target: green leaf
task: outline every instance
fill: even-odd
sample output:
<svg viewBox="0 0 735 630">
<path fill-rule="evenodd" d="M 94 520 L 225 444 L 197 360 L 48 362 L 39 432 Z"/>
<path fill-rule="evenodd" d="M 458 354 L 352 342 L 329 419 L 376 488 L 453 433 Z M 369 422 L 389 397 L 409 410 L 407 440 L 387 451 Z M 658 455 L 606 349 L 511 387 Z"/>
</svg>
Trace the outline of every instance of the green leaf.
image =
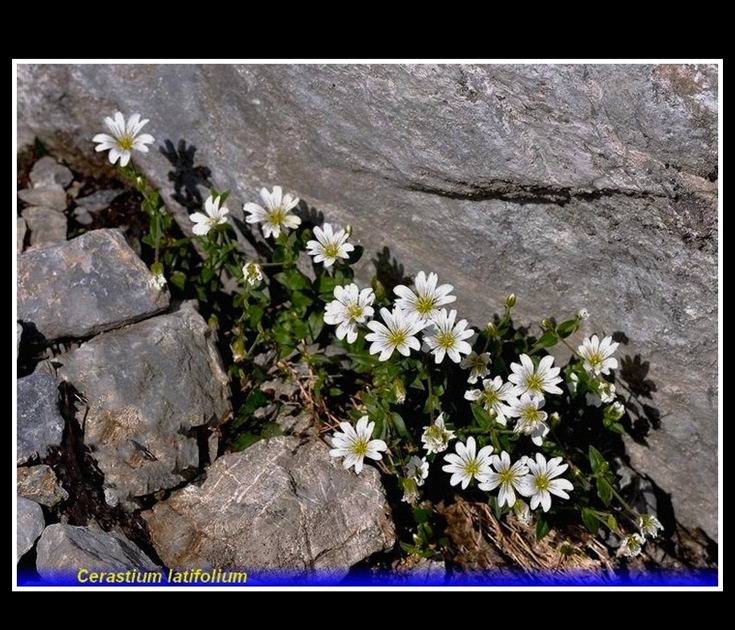
<svg viewBox="0 0 735 630">
<path fill-rule="evenodd" d="M 232 443 L 232 449 L 237 452 L 241 451 L 245 449 L 261 439 L 261 436 L 251 432 L 248 432 L 239 434 L 237 437 Z"/>
<path fill-rule="evenodd" d="M 536 538 L 539 541 L 545 537 L 550 531 L 550 526 L 548 522 L 539 515 L 537 518 L 536 528 L 535 532 Z"/>
<path fill-rule="evenodd" d="M 612 500 L 613 494 L 613 488 L 607 480 L 603 478 L 598 478 L 596 481 L 597 494 L 605 505 L 608 506 Z"/>
<path fill-rule="evenodd" d="M 617 422 L 611 422 L 613 423 L 605 424 L 606 428 L 613 432 L 617 433 L 624 436 L 627 432 L 623 425 Z"/>
<path fill-rule="evenodd" d="M 313 303 L 313 299 L 300 291 L 294 291 L 291 295 L 291 301 L 294 307 L 299 308 L 299 309 L 304 307 L 309 306 Z"/>
<path fill-rule="evenodd" d="M 417 507 L 413 509 L 413 515 L 414 521 L 418 524 L 426 523 L 431 519 L 434 513 L 432 509 Z"/>
<path fill-rule="evenodd" d="M 392 422 L 399 436 L 409 441 L 409 443 L 412 442 L 410 433 L 408 431 L 404 421 L 400 415 L 395 412 L 391 412 L 391 418 Z"/>
<path fill-rule="evenodd" d="M 617 522 L 613 515 L 611 513 L 608 517 L 607 521 L 607 525 L 608 527 L 611 531 L 615 531 L 617 528 Z"/>
<path fill-rule="evenodd" d="M 493 422 L 489 414 L 485 408 L 477 404 L 473 403 L 471 406 L 472 413 L 479 427 L 483 429 L 487 429 L 491 426 Z"/>
<path fill-rule="evenodd" d="M 274 279 L 281 284 L 292 291 L 304 290 L 311 287 L 311 283 L 306 276 L 296 269 L 289 269 L 284 271 L 274 274 Z"/>
<path fill-rule="evenodd" d="M 580 321 L 577 317 L 563 322 L 557 327 L 557 332 L 560 338 L 564 339 L 568 337 L 579 329 Z"/>
<path fill-rule="evenodd" d="M 316 282 L 315 289 L 323 301 L 331 301 L 333 298 L 334 289 L 339 285 L 336 279 L 325 274 L 319 277 Z"/>
<path fill-rule="evenodd" d="M 183 291 L 186 283 L 186 275 L 182 272 L 177 270 L 172 273 L 170 279 L 169 277 L 169 282 L 177 288 Z"/>
<path fill-rule="evenodd" d="M 604 458 L 598 450 L 593 446 L 589 445 L 588 451 L 591 468 L 593 473 L 596 474 L 603 472 L 608 469 L 608 465 Z"/>
<path fill-rule="evenodd" d="M 581 514 L 582 520 L 585 525 L 588 529 L 593 535 L 597 535 L 599 528 L 599 521 L 597 517 L 593 511 L 586 507 L 582 509 Z"/>
<path fill-rule="evenodd" d="M 538 350 L 543 348 L 547 348 L 555 345 L 559 340 L 558 336 L 555 331 L 551 330 L 547 330 L 537 341 L 532 350 L 533 353 Z"/>
</svg>

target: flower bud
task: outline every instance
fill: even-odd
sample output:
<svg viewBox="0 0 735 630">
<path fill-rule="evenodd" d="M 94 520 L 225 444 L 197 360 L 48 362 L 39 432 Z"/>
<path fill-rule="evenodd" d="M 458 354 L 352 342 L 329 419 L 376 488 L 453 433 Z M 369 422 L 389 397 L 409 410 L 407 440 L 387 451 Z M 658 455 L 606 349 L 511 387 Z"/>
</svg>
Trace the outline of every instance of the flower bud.
<svg viewBox="0 0 735 630">
<path fill-rule="evenodd" d="M 512 293 L 506 297 L 505 302 L 505 306 L 508 310 L 509 309 L 515 306 L 516 302 L 516 294 Z"/>
</svg>

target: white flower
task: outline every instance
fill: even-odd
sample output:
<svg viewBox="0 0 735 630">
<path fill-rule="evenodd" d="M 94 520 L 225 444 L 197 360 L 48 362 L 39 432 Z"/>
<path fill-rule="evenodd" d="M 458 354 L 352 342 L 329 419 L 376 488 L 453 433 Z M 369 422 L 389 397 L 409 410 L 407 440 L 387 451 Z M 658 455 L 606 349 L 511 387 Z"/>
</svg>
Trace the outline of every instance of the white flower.
<svg viewBox="0 0 735 630">
<path fill-rule="evenodd" d="M 196 212 L 190 215 L 190 219 L 194 222 L 193 231 L 196 235 L 204 236 L 212 229 L 218 225 L 224 224 L 227 220 L 225 215 L 229 214 L 229 210 L 225 207 L 220 207 L 221 200 L 220 196 L 214 197 L 211 195 L 204 201 L 204 207 L 206 214 L 200 212 Z"/>
<path fill-rule="evenodd" d="M 317 240 L 309 240 L 305 246 L 309 254 L 314 257 L 314 262 L 323 262 L 326 268 L 334 264 L 338 258 L 349 259 L 349 252 L 354 251 L 354 246 L 347 242 L 349 235 L 343 228 L 334 233 L 331 224 L 325 223 L 322 228 L 318 226 L 314 227 L 314 235 Z"/>
<path fill-rule="evenodd" d="M 436 273 L 430 273 L 427 279 L 425 272 L 420 271 L 414 281 L 416 291 L 415 293 L 404 285 L 399 285 L 394 288 L 395 294 L 399 296 L 395 305 L 408 312 L 416 314 L 423 319 L 427 319 L 438 311 L 438 307 L 455 301 L 457 297 L 448 294 L 453 290 L 453 286 L 448 284 L 437 286 L 438 277 Z"/>
<path fill-rule="evenodd" d="M 596 334 L 591 337 L 584 340 L 582 345 L 578 346 L 578 353 L 583 360 L 584 369 L 593 376 L 598 376 L 601 374 L 609 374 L 611 369 L 617 369 L 618 365 L 617 359 L 612 356 L 620 343 L 613 342 L 611 336 L 605 337 L 601 342 Z"/>
<path fill-rule="evenodd" d="M 625 413 L 625 407 L 622 402 L 616 401 L 608 408 L 608 413 L 610 417 L 615 421 L 620 420 Z"/>
<path fill-rule="evenodd" d="M 512 391 L 513 396 L 520 396 L 524 393 L 528 393 L 535 397 L 543 398 L 545 392 L 553 394 L 562 394 L 563 392 L 556 384 L 563 380 L 558 376 L 560 372 L 560 367 L 552 367 L 554 357 L 549 355 L 542 358 L 539 363 L 538 367 L 535 367 L 530 357 L 525 354 L 519 356 L 521 363 L 511 363 L 510 367 L 513 373 L 509 375 L 508 380 L 515 385 Z"/>
<path fill-rule="evenodd" d="M 562 458 L 558 456 L 547 461 L 541 453 L 537 453 L 534 460 L 530 458 L 524 460 L 529 469 L 529 474 L 525 477 L 519 489 L 520 494 L 531 498 L 529 507 L 533 510 L 541 504 L 543 511 L 547 512 L 551 505 L 551 493 L 565 499 L 569 499 L 567 492 L 573 490 L 572 484 L 567 479 L 556 479 L 568 468 L 568 464 L 561 464 Z"/>
<path fill-rule="evenodd" d="M 387 444 L 381 439 L 370 440 L 375 426 L 375 422 L 369 422 L 368 416 L 363 416 L 358 421 L 354 429 L 349 422 L 340 422 L 341 433 L 336 433 L 331 437 L 334 448 L 330 450 L 330 457 L 344 457 L 343 466 L 346 470 L 353 466 L 358 475 L 362 470 L 364 457 L 368 457 L 374 460 L 382 460 L 381 452 L 387 450 Z"/>
<path fill-rule="evenodd" d="M 133 114 L 126 123 L 121 112 L 117 112 L 113 118 L 106 117 L 104 122 L 110 133 L 102 133 L 94 136 L 93 141 L 99 145 L 94 149 L 98 152 L 109 150 L 109 160 L 113 165 L 119 158 L 121 167 L 126 166 L 130 161 L 132 149 L 147 153 L 149 149 L 146 145 L 154 142 L 154 138 L 149 134 L 140 134 L 141 129 L 148 123 L 148 119 L 140 120 L 140 114 Z"/>
<path fill-rule="evenodd" d="M 402 478 L 401 481 L 404 491 L 401 501 L 413 504 L 416 503 L 419 497 L 418 486 L 414 478 L 408 477 L 406 478 Z"/>
<path fill-rule="evenodd" d="M 648 536 L 653 538 L 657 537 L 658 530 L 664 530 L 663 526 L 655 516 L 648 514 L 640 514 L 638 520 L 638 527 L 642 536 Z"/>
<path fill-rule="evenodd" d="M 461 360 L 460 367 L 471 370 L 467 380 L 471 384 L 475 384 L 479 378 L 483 378 L 489 374 L 488 364 L 490 363 L 490 357 L 489 353 L 485 352 L 478 355 L 475 351 L 473 351 Z"/>
<path fill-rule="evenodd" d="M 589 319 L 590 315 L 589 311 L 585 308 L 583 308 L 578 311 L 577 316 L 580 320 L 585 320 Z"/>
<path fill-rule="evenodd" d="M 611 403 L 615 400 L 616 392 L 615 385 L 601 378 L 597 382 L 597 393 L 593 391 L 587 393 L 586 399 L 588 404 L 596 407 L 600 407 L 602 403 L 606 404 Z"/>
<path fill-rule="evenodd" d="M 434 354 L 436 363 L 440 363 L 446 354 L 455 363 L 460 363 L 462 353 L 466 355 L 471 352 L 471 345 L 465 340 L 474 334 L 473 329 L 467 327 L 467 320 L 463 319 L 455 324 L 457 311 L 453 309 L 447 314 L 446 308 L 430 317 L 434 329 L 432 334 L 425 334 L 424 340 Z"/>
<path fill-rule="evenodd" d="M 618 552 L 621 555 L 632 557 L 639 555 L 645 542 L 645 538 L 639 534 L 632 534 L 623 540 L 622 544 Z"/>
<path fill-rule="evenodd" d="M 407 465 L 407 477 L 408 477 L 414 480 L 417 486 L 423 485 L 425 480 L 428 476 L 429 472 L 429 464 L 426 460 L 426 458 L 420 458 L 414 455 L 410 459 Z"/>
<path fill-rule="evenodd" d="M 159 273 L 154 273 L 156 274 L 152 274 L 148 281 L 148 285 L 153 288 L 163 291 L 167 285 L 167 282 L 163 274 Z"/>
<path fill-rule="evenodd" d="M 507 383 L 503 383 L 501 376 L 496 376 L 495 379 L 487 379 L 483 380 L 483 390 L 475 389 L 469 390 L 465 393 L 464 398 L 471 401 L 478 401 L 489 412 L 495 415 L 495 420 L 499 423 L 505 426 L 507 422 L 507 417 L 511 410 L 504 402 L 508 402 L 515 399 L 511 394 L 514 385 Z"/>
<path fill-rule="evenodd" d="M 497 472 L 492 471 L 483 477 L 478 487 L 488 492 L 500 486 L 498 497 L 500 508 L 505 504 L 512 508 L 516 500 L 515 489 L 520 492 L 520 488 L 523 482 L 523 478 L 528 474 L 529 470 L 525 463 L 525 460 L 519 460 L 511 466 L 509 453 L 502 451 L 500 456 L 494 454 L 491 458 L 491 464 Z"/>
<path fill-rule="evenodd" d="M 336 299 L 326 305 L 324 317 L 325 323 L 337 326 L 336 335 L 339 340 L 346 338 L 349 344 L 354 343 L 357 338 L 357 324 L 365 322 L 367 318 L 373 316 L 374 310 L 371 306 L 375 298 L 372 288 L 366 288 L 361 291 L 355 283 L 348 285 L 335 287 L 334 295 Z"/>
<path fill-rule="evenodd" d="M 244 279 L 252 286 L 253 286 L 262 281 L 263 277 L 262 273 L 262 269 L 260 265 L 254 262 L 249 262 L 244 265 L 242 270 Z"/>
<path fill-rule="evenodd" d="M 448 446 L 449 441 L 455 437 L 454 431 L 446 429 L 443 411 L 430 426 L 424 427 L 424 431 L 422 435 L 421 440 L 428 453 L 439 453 L 444 451 Z"/>
<path fill-rule="evenodd" d="M 456 453 L 451 453 L 444 456 L 444 460 L 449 463 L 442 467 L 444 471 L 452 474 L 449 484 L 453 486 L 461 483 L 462 489 L 466 489 L 468 485 L 473 478 L 481 480 L 491 472 L 490 463 L 490 457 L 494 448 L 489 445 L 482 448 L 476 454 L 476 445 L 473 437 L 468 437 L 466 445 L 459 441 L 456 445 Z"/>
<path fill-rule="evenodd" d="M 568 385 L 569 390 L 572 395 L 576 395 L 577 390 L 579 383 L 579 378 L 576 373 L 572 372 L 569 376 L 569 380 Z"/>
<path fill-rule="evenodd" d="M 280 186 L 274 186 L 273 191 L 269 192 L 266 188 L 261 188 L 260 195 L 264 205 L 249 202 L 244 204 L 243 209 L 250 215 L 245 218 L 248 223 L 262 223 L 262 229 L 264 236 L 277 238 L 283 229 L 284 233 L 291 229 L 295 229 L 300 225 L 301 219 L 290 211 L 299 204 L 299 197 L 293 197 L 288 193 L 284 195 Z"/>
<path fill-rule="evenodd" d="M 532 523 L 533 517 L 529 507 L 522 499 L 517 499 L 514 504 L 513 507 L 514 512 L 519 521 L 524 525 L 528 526 Z"/>
<path fill-rule="evenodd" d="M 367 323 L 372 332 L 366 335 L 365 339 L 372 342 L 369 351 L 370 355 L 380 353 L 379 360 L 386 361 L 392 354 L 395 349 L 404 356 L 409 356 L 411 349 L 420 350 L 420 343 L 415 335 L 423 329 L 425 324 L 415 313 L 407 313 L 396 307 L 392 313 L 382 307 L 380 313 L 386 325 L 374 320 Z"/>
<path fill-rule="evenodd" d="M 525 392 L 520 399 L 510 399 L 507 414 L 511 417 L 517 418 L 516 425 L 514 431 L 520 433 L 531 436 L 533 443 L 537 446 L 543 445 L 543 438 L 549 433 L 549 428 L 546 422 L 547 416 L 546 412 L 540 410 L 545 404 L 544 398 L 536 398 Z"/>
</svg>

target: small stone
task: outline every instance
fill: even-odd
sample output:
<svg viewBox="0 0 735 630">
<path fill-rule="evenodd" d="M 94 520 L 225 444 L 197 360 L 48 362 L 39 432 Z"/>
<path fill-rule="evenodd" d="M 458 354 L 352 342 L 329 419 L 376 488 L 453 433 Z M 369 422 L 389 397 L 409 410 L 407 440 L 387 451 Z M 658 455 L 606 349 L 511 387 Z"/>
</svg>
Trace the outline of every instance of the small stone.
<svg viewBox="0 0 735 630">
<path fill-rule="evenodd" d="M 115 229 L 93 230 L 61 245 L 26 252 L 18 256 L 18 317 L 21 321 L 34 323 L 39 331 L 49 341 L 64 337 L 85 337 L 148 317 L 166 308 L 168 304 L 168 294 L 150 285 L 152 275 L 144 263 L 128 246 L 121 231 Z"/>
<path fill-rule="evenodd" d="M 43 207 L 34 207 L 25 208 L 22 212 L 22 216 L 26 221 L 30 234 L 30 239 L 29 250 L 46 247 L 66 242 L 67 232 L 67 220 L 65 215 L 54 210 Z"/>
<path fill-rule="evenodd" d="M 137 508 L 136 498 L 179 485 L 199 472 L 204 463 L 199 441 L 199 427 L 206 425 L 215 426 L 230 415 L 231 407 L 228 380 L 208 326 L 199 313 L 187 301 L 177 311 L 96 336 L 76 349 L 54 359 L 58 379 L 67 381 L 84 394 L 88 402 L 85 420 L 85 441 L 105 478 L 105 500 L 112 506 L 118 503 L 129 509 Z"/>
<path fill-rule="evenodd" d="M 63 189 L 47 188 L 36 188 L 32 189 L 26 189 L 18 191 L 19 198 L 29 206 L 39 206 L 63 213 L 67 207 L 67 197 L 66 193 Z"/>
<path fill-rule="evenodd" d="M 89 526 L 74 526 L 54 523 L 45 529 L 37 546 L 36 570 L 46 580 L 51 581 L 70 578 L 80 580 L 86 576 L 79 571 L 95 572 L 106 571 L 121 572 L 137 570 L 142 572 L 155 571 L 160 568 L 136 545 L 121 534 L 103 531 Z"/>
<path fill-rule="evenodd" d="M 57 188 L 62 190 L 69 186 L 73 180 L 73 174 L 71 170 L 62 164 L 58 163 L 52 156 L 44 156 L 35 163 L 30 172 L 29 177 L 34 188 Z"/>
<path fill-rule="evenodd" d="M 76 204 L 78 208 L 82 208 L 89 213 L 93 213 L 101 211 L 110 207 L 110 204 L 125 191 L 121 190 L 99 190 L 89 195 L 76 199 Z"/>
<path fill-rule="evenodd" d="M 374 553 L 390 549 L 395 542 L 395 533 L 378 470 L 367 464 L 359 476 L 334 464 L 329 455 L 329 446 L 318 440 L 303 441 L 295 437 L 279 437 L 257 442 L 242 452 L 223 455 L 209 468 L 204 481 L 173 492 L 171 497 L 141 514 L 148 524 L 154 547 L 164 563 L 173 568 L 212 567 L 246 570 L 257 581 L 259 571 L 284 571 L 291 577 L 342 579 L 353 565 Z"/>
<path fill-rule="evenodd" d="M 49 447 L 60 445 L 65 422 L 59 412 L 58 400 L 59 395 L 55 379 L 48 373 L 38 372 L 17 380 L 17 449 L 16 462 L 19 466 L 34 457 L 44 458 L 47 454 Z"/>
<path fill-rule="evenodd" d="M 73 211 L 73 216 L 76 221 L 81 225 L 87 226 L 92 224 L 93 220 L 94 220 L 91 214 L 83 207 L 76 207 Z"/>
<path fill-rule="evenodd" d="M 17 471 L 17 494 L 20 496 L 45 506 L 52 507 L 67 499 L 69 495 L 60 485 L 52 468 L 46 465 L 19 467 Z"/>
<path fill-rule="evenodd" d="M 38 504 L 22 497 L 17 497 L 17 561 L 32 548 L 35 542 L 44 530 L 45 522 L 42 509 Z"/>
<path fill-rule="evenodd" d="M 27 225 L 24 218 L 20 215 L 17 219 L 17 232 L 16 251 L 18 255 L 23 252 L 26 233 L 27 231 Z"/>
</svg>

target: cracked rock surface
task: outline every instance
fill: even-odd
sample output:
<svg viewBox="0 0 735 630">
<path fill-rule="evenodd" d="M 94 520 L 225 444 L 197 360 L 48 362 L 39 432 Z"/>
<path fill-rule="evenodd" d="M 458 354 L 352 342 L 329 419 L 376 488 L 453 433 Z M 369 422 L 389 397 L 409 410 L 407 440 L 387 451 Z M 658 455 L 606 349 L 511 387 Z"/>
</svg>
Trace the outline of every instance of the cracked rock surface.
<svg viewBox="0 0 735 630">
<path fill-rule="evenodd" d="M 244 451 L 221 456 L 207 471 L 205 479 L 174 492 L 171 497 L 143 513 L 156 551 L 167 567 L 212 567 L 267 571 L 287 570 L 292 577 L 306 576 L 338 579 L 347 575 L 350 567 L 374 553 L 390 549 L 396 540 L 378 471 L 369 465 L 357 476 L 330 461 L 327 445 L 319 441 L 303 441 L 294 437 L 279 437 L 258 442 Z"/>
</svg>

